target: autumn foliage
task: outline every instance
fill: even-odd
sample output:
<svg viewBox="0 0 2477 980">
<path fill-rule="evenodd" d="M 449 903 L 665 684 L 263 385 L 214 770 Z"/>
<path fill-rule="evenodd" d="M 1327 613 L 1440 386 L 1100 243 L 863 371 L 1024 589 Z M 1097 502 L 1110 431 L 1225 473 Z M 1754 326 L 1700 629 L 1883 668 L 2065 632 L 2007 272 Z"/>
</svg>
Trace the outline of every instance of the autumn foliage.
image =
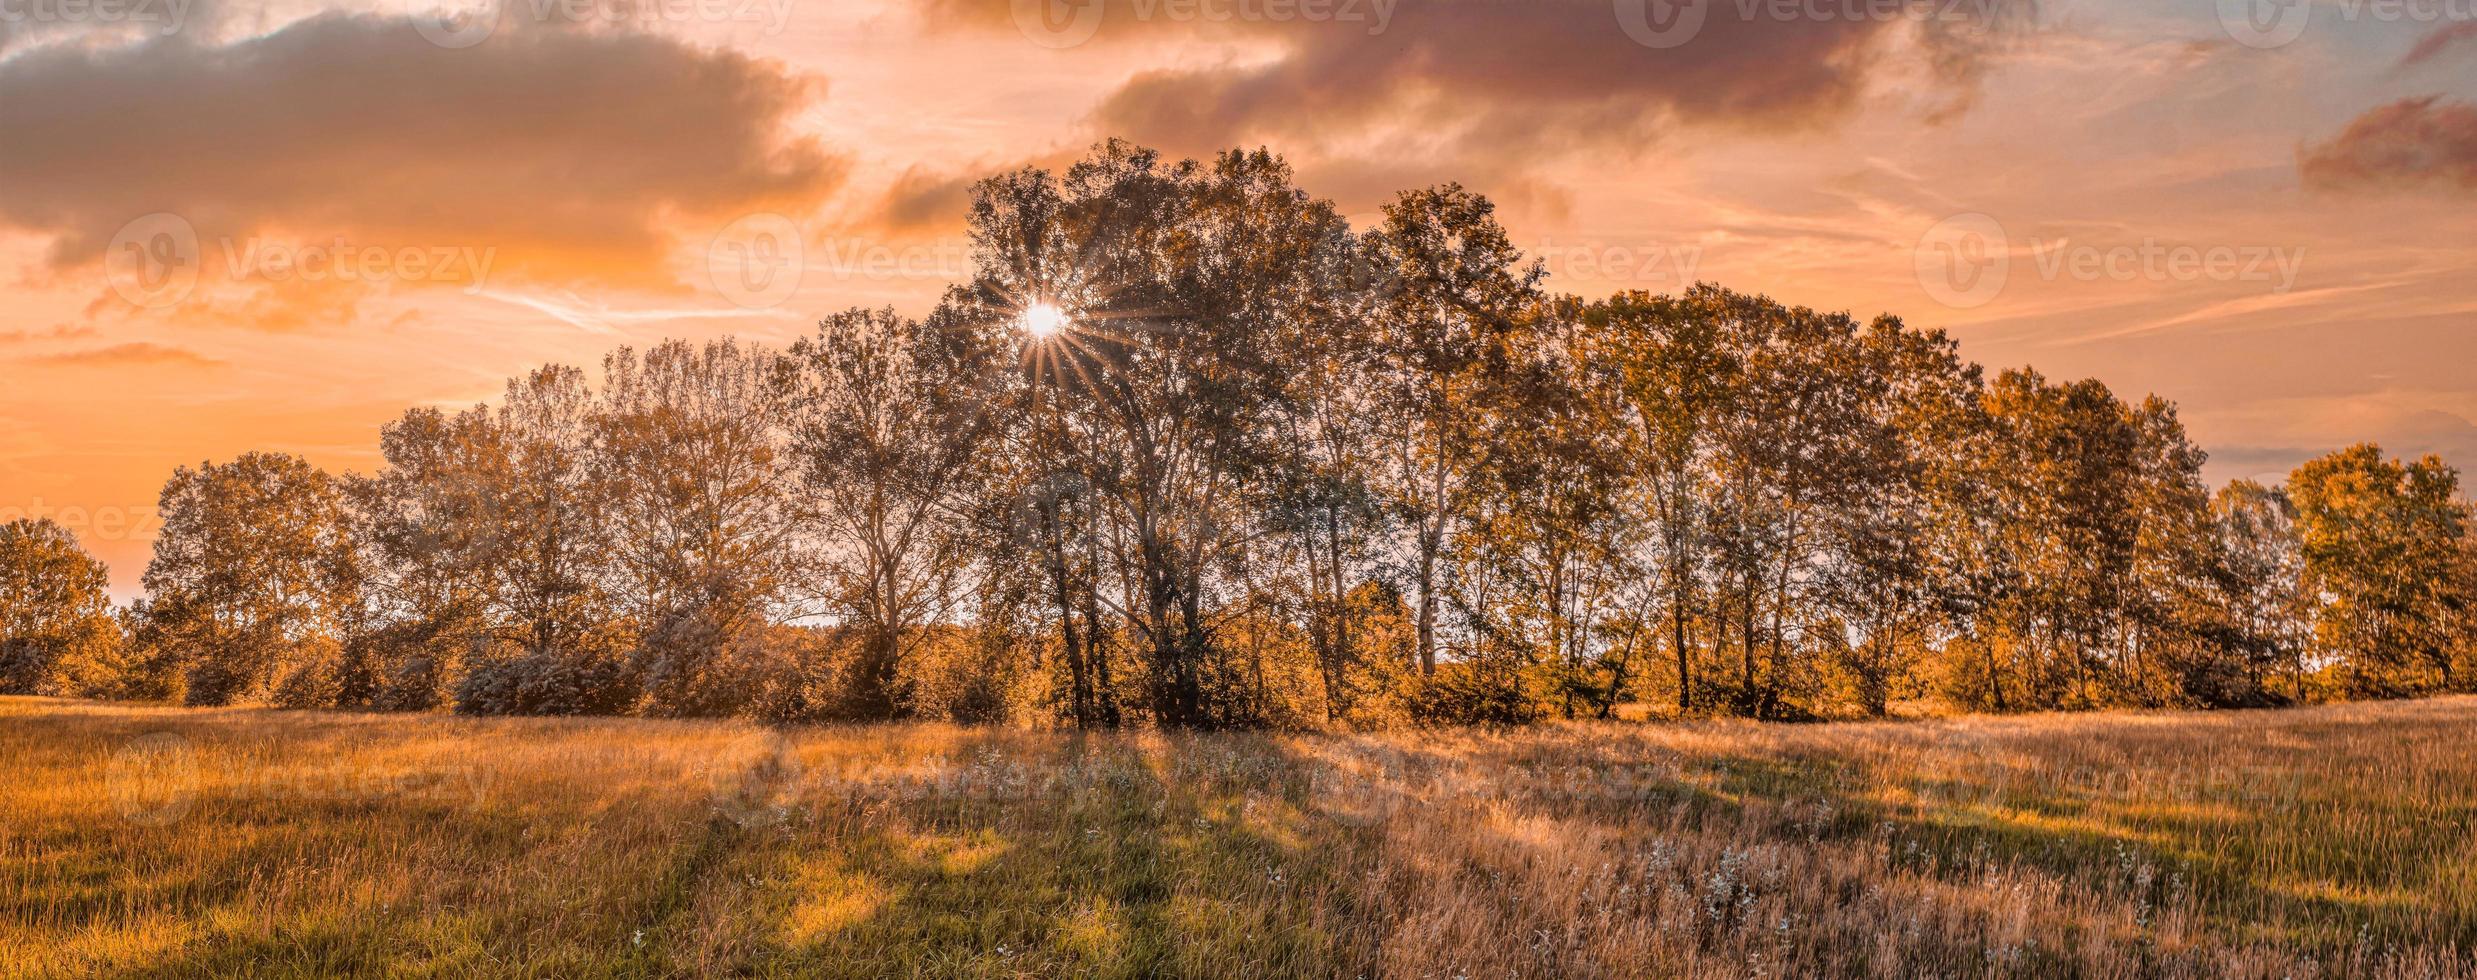
<svg viewBox="0 0 2477 980">
<path fill-rule="evenodd" d="M 879 719 L 911 716 L 1101 727 L 1309 727 L 1613 717 L 1629 706 L 1774 719 L 1883 714 L 1918 703 L 2007 712 L 2116 705 L 2235 706 L 2471 689 L 2477 550 L 2452 468 L 2358 446 L 2303 465 L 2284 486 L 2209 487 L 2172 404 L 2021 369 L 1986 377 L 1943 332 L 1799 308 L 1713 286 L 1591 300 L 1549 293 L 1480 197 L 1453 185 L 1400 194 L 1374 227 L 1357 231 L 1263 151 L 1177 163 L 1113 142 L 1060 174 L 1028 169 L 983 181 L 971 199 L 975 271 L 923 319 L 852 309 L 783 351 L 723 340 L 611 352 L 598 374 L 554 364 L 513 380 L 495 406 L 411 410 L 383 429 L 378 473 L 331 476 L 292 456 L 258 453 L 178 471 L 163 492 L 164 530 L 140 602 L 108 659 L 88 653 L 98 587 L 40 596 L 5 578 L 8 689 L 175 694 L 188 702 L 508 713 Z M 6 538 L 10 561 L 59 562 L 57 538 L 38 524 Z"/>
</svg>

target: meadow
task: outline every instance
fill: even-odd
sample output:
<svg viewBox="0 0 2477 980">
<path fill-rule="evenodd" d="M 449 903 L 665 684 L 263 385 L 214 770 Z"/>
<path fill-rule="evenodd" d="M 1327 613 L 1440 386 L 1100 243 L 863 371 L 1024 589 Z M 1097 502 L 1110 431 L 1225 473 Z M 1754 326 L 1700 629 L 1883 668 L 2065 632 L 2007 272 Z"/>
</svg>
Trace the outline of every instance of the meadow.
<svg viewBox="0 0 2477 980">
<path fill-rule="evenodd" d="M 14 697 L 0 701 L 0 976 L 1542 976 L 2477 976 L 2477 697 L 2246 712 L 2050 715 L 1790 726 L 1718 721 L 1344 735 L 1079 733 L 905 725 L 772 729 L 744 723 L 495 718 L 141 707 Z"/>
</svg>

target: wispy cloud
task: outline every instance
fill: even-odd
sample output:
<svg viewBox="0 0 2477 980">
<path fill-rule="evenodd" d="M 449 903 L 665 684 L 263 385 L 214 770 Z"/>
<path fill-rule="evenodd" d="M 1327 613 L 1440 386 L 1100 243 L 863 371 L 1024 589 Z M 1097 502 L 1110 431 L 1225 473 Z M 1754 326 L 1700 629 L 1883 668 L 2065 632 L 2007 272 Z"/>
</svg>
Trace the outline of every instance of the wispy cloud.
<svg viewBox="0 0 2477 980">
<path fill-rule="evenodd" d="M 109 347 L 29 356 L 19 359 L 27 363 L 67 366 L 86 366 L 117 367 L 155 365 L 221 366 L 225 362 L 184 349 L 147 342 L 132 342 Z"/>
<path fill-rule="evenodd" d="M 780 309 L 762 309 L 731 306 L 699 308 L 619 308 L 570 293 L 556 299 L 539 295 L 485 290 L 482 296 L 536 311 L 593 334 L 616 334 L 620 325 L 690 320 L 758 318 L 763 319 L 801 319 L 800 314 Z"/>
</svg>

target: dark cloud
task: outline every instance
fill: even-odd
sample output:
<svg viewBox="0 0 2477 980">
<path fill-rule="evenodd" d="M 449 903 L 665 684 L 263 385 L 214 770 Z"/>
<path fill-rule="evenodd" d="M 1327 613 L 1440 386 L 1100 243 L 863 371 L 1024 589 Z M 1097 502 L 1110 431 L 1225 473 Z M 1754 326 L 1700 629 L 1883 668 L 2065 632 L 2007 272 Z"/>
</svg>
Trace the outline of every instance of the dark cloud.
<svg viewBox="0 0 2477 980">
<path fill-rule="evenodd" d="M 54 44 L 0 60 L 0 222 L 50 236 L 55 269 L 94 263 L 126 222 L 158 211 L 178 214 L 206 238 L 265 236 L 366 245 L 495 248 L 499 271 L 545 278 L 642 280 L 672 250 L 672 227 L 754 210 L 809 210 L 835 186 L 843 167 L 823 146 L 784 133 L 790 120 L 817 92 L 817 85 L 773 63 L 647 34 L 513 24 L 472 48 L 447 48 L 426 41 L 409 18 L 327 14 L 224 45 L 171 36 L 113 48 Z"/>
<path fill-rule="evenodd" d="M 1027 168 L 1062 171 L 1083 157 L 1081 147 L 1049 149 L 1020 156 L 985 159 L 950 169 L 919 165 L 908 167 L 859 218 L 852 232 L 893 238 L 953 235 L 961 233 L 967 224 L 972 188 L 986 178 Z"/>
<path fill-rule="evenodd" d="M 875 224 L 891 232 L 941 232 L 959 229 L 964 225 L 969 207 L 971 187 L 980 179 L 1010 168 L 998 167 L 983 172 L 942 173 L 915 166 L 908 169 L 885 194 L 874 217 Z"/>
<path fill-rule="evenodd" d="M 2330 141 L 2305 146 L 2300 153 L 2300 172 L 2308 185 L 2329 189 L 2377 188 L 2442 184 L 2477 191 L 2477 107 L 2465 102 L 2446 102 L 2435 96 L 2404 99 L 2363 113 Z"/>
<path fill-rule="evenodd" d="M 1216 21 L 1168 16 L 1169 4 L 1102 1 L 1091 44 L 1105 44 L 1169 31 L 1275 44 L 1279 55 L 1268 61 L 1145 72 L 1132 78 L 1096 108 L 1096 130 L 1191 155 L 1230 145 L 1344 145 L 1382 124 L 1413 137 L 1404 154 L 1437 150 L 1529 160 L 1578 149 L 1636 148 L 1678 126 L 1720 126 L 1743 130 L 1788 131 L 1828 123 L 1848 112 L 1895 49 L 1957 96 L 1942 109 L 1966 102 L 1989 54 L 2027 5 L 1794 4 L 1778 17 L 1773 4 L 1694 0 L 1704 19 L 1688 40 L 1667 48 L 1638 41 L 1670 0 L 1641 0 L 1654 17 L 1628 28 L 1622 15 L 1629 0 L 1503 2 L 1404 0 L 1398 8 L 1367 2 L 1326 4 L 1324 17 Z M 1039 3 L 936 1 L 930 7 L 932 22 L 1019 31 L 1016 10 Z M 1990 11 L 1966 20 L 1938 20 L 1937 12 Z M 1837 16 L 1806 16 L 1799 12 L 1826 8 Z"/>
</svg>

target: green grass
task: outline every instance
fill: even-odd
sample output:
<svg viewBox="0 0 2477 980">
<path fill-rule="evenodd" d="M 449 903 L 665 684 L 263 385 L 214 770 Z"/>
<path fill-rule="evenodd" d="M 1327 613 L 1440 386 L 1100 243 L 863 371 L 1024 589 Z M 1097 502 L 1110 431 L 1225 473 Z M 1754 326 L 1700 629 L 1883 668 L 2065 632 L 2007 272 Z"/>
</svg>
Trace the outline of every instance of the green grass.
<svg viewBox="0 0 2477 980">
<path fill-rule="evenodd" d="M 2477 975 L 2477 698 L 2222 714 L 2122 714 L 1789 726 L 1719 722 L 1365 735 L 1105 735 L 906 726 L 770 730 L 738 723 L 462 718 L 137 707 L 0 698 L 0 976 L 1405 976 L 2408 976 Z"/>
</svg>

